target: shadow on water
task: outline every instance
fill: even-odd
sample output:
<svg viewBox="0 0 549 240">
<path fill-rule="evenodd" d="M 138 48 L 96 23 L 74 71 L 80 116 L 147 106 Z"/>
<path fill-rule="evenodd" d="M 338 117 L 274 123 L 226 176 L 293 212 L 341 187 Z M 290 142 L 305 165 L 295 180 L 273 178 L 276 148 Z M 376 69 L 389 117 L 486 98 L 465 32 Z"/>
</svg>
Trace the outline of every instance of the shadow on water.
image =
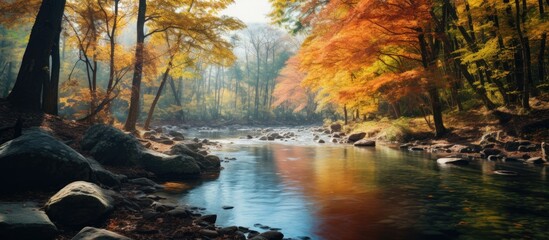
<svg viewBox="0 0 549 240">
<path fill-rule="evenodd" d="M 405 152 L 381 146 L 374 148 L 358 148 L 340 145 L 316 145 L 231 139 L 217 153 L 221 158 L 234 156 L 238 160 L 223 163 L 224 169 L 218 179 L 197 182 L 179 196 L 182 203 L 204 207 L 218 215 L 218 225 L 256 226 L 256 230 L 265 231 L 266 227 L 279 228 L 288 237 L 308 236 L 314 239 L 459 239 L 549 238 L 545 233 L 545 228 L 549 222 L 549 206 L 546 202 L 549 196 L 546 178 L 546 168 L 498 162 L 476 161 L 471 165 L 462 167 L 439 165 L 425 154 Z M 502 176 L 494 174 L 494 170 L 512 170 L 518 172 L 519 176 Z M 223 210 L 221 206 L 234 206 L 232 210 Z"/>
</svg>

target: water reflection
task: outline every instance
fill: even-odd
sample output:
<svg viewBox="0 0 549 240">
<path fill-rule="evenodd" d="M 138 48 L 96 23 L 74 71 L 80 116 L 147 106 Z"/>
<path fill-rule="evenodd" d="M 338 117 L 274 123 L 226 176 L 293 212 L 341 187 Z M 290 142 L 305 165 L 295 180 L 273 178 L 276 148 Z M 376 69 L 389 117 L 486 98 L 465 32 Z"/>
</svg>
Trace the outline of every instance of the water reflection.
<svg viewBox="0 0 549 240">
<path fill-rule="evenodd" d="M 546 168 L 496 162 L 478 161 L 467 167 L 442 167 L 422 154 L 404 152 L 384 147 L 369 148 L 335 145 L 303 145 L 232 140 L 235 144 L 226 144 L 218 154 L 222 157 L 235 157 L 239 160 L 223 164 L 225 169 L 218 179 L 202 183 L 181 197 L 183 203 L 205 207 L 210 211 L 218 213 L 218 225 L 252 226 L 257 223 L 279 228 L 289 237 L 309 236 L 315 239 L 424 239 L 458 238 L 462 239 L 549 238 L 544 232 L 549 220 L 549 207 L 546 203 L 549 196 L 549 190 L 545 181 Z M 495 175 L 494 170 L 511 170 L 520 173 L 517 177 Z M 224 205 L 235 206 L 233 210 L 221 210 Z"/>
</svg>

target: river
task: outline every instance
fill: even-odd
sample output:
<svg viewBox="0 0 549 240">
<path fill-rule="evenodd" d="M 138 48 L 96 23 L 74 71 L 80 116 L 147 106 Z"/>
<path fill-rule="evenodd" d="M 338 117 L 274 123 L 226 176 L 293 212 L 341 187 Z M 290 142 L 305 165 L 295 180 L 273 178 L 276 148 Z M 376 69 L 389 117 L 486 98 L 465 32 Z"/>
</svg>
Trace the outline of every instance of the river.
<svg viewBox="0 0 549 240">
<path fill-rule="evenodd" d="M 302 132 L 302 137 L 295 141 L 266 141 L 237 139 L 247 133 L 239 131 L 201 133 L 196 135 L 220 141 L 223 147 L 212 152 L 222 158 L 236 158 L 222 162 L 223 170 L 218 178 L 194 183 L 191 189 L 176 196 L 181 203 L 206 208 L 205 212 L 218 214 L 217 226 L 246 226 L 258 231 L 264 231 L 268 228 L 278 228 L 288 237 L 299 239 L 426 239 L 549 239 L 546 229 L 549 224 L 549 190 L 546 167 L 511 163 L 493 162 L 478 160 L 467 166 L 440 166 L 428 154 L 404 151 L 383 146 L 372 148 L 357 148 L 349 145 L 331 144 L 317 144 L 308 138 L 313 134 Z M 517 171 L 519 176 L 507 176 L 495 175 L 492 171 L 501 169 Z M 222 206 L 231 206 L 235 208 L 224 210 Z"/>
</svg>

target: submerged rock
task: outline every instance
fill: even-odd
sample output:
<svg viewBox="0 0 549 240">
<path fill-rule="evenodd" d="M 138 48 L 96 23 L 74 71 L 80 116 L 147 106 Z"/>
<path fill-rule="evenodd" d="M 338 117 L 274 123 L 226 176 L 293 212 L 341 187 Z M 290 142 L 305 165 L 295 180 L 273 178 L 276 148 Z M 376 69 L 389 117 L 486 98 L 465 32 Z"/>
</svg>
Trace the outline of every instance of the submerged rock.
<svg viewBox="0 0 549 240">
<path fill-rule="evenodd" d="M 441 158 L 437 159 L 437 163 L 442 164 L 463 165 L 468 165 L 469 163 L 470 162 L 466 159 L 457 157 L 447 157 L 445 158 Z"/>
<path fill-rule="evenodd" d="M 38 208 L 38 203 L 26 202 L 24 203 L 0 203 L 0 239 L 10 239 L 33 240 L 45 240 L 52 239 L 57 232 L 57 228 L 50 220 L 46 214 Z"/>
<path fill-rule="evenodd" d="M 46 214 L 54 221 L 65 225 L 80 226 L 92 223 L 103 217 L 112 210 L 114 201 L 107 191 L 92 183 L 81 181 L 77 181 L 66 186 L 49 199 L 45 206 Z"/>
</svg>

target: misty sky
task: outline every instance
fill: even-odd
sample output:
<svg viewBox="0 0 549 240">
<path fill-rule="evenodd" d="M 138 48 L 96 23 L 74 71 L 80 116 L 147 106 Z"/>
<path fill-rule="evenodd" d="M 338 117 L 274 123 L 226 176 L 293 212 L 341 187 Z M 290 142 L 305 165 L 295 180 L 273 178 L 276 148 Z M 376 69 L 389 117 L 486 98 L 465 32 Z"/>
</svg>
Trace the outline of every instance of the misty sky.
<svg viewBox="0 0 549 240">
<path fill-rule="evenodd" d="M 236 17 L 243 21 L 243 22 L 248 24 L 251 23 L 268 23 L 269 21 L 267 15 L 270 10 L 270 5 L 268 0 L 235 0 L 235 3 L 229 6 L 222 14 Z"/>
</svg>

